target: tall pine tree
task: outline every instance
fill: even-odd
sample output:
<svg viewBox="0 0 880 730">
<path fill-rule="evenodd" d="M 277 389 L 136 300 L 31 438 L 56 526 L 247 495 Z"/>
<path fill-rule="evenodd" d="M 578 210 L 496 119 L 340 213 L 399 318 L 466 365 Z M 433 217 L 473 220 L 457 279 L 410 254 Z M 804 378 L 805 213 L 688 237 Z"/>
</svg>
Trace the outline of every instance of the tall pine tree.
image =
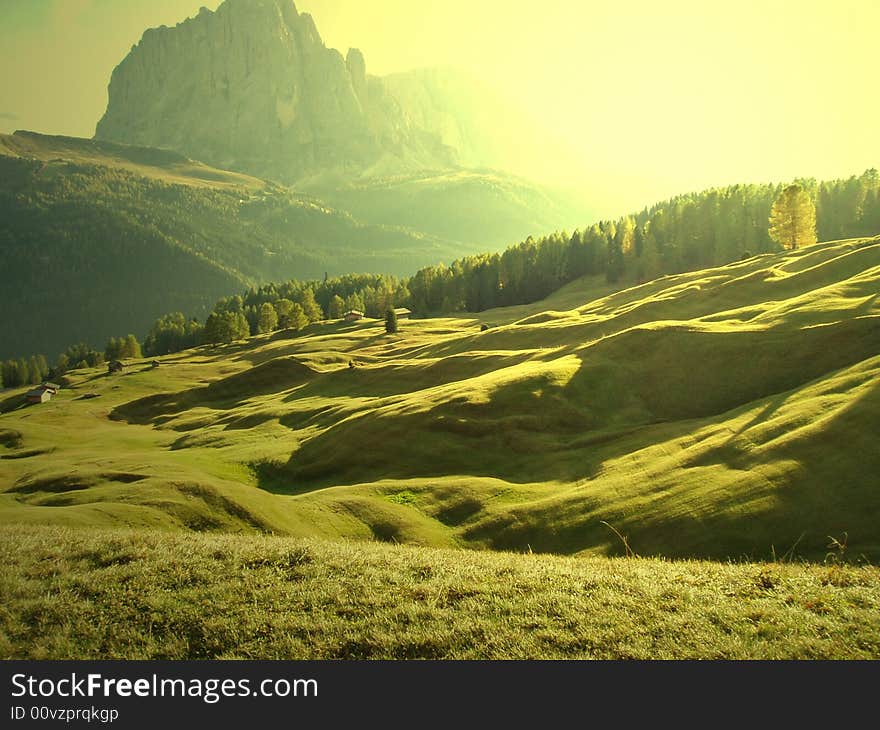
<svg viewBox="0 0 880 730">
<path fill-rule="evenodd" d="M 769 232 L 771 239 L 788 249 L 796 249 L 800 247 L 816 243 L 816 207 L 809 193 L 799 184 L 794 184 L 785 188 L 776 200 L 771 210 L 769 221 L 770 227 Z"/>
<path fill-rule="evenodd" d="M 394 334 L 398 332 L 398 320 L 396 312 L 393 308 L 389 308 L 386 313 L 385 320 L 385 329 L 387 334 Z"/>
</svg>

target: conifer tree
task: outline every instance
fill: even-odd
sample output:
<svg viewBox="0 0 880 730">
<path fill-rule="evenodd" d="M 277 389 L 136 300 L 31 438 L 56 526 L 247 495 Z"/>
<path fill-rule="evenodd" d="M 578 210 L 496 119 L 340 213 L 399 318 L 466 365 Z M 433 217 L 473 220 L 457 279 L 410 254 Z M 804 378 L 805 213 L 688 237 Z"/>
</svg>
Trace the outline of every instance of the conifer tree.
<svg viewBox="0 0 880 730">
<path fill-rule="evenodd" d="M 120 359 L 122 356 L 122 343 L 117 337 L 111 337 L 108 342 L 105 348 L 105 359 L 111 362 Z"/>
<path fill-rule="evenodd" d="M 309 321 L 302 306 L 295 301 L 292 305 L 290 320 L 290 328 L 299 331 L 308 326 Z"/>
<path fill-rule="evenodd" d="M 345 298 L 345 311 L 355 311 L 364 312 L 365 308 L 365 303 L 363 298 L 359 293 L 354 293 Z"/>
<path fill-rule="evenodd" d="M 800 247 L 816 243 L 816 208 L 810 195 L 800 184 L 794 184 L 785 188 L 777 198 L 771 210 L 769 222 L 770 226 L 769 233 L 771 239 L 787 249 L 796 249 Z"/>
<path fill-rule="evenodd" d="M 323 320 L 324 316 L 323 312 L 315 297 L 314 290 L 310 287 L 305 287 L 299 295 L 298 300 L 309 322 L 317 322 Z"/>
<path fill-rule="evenodd" d="M 249 336 L 258 334 L 260 331 L 260 310 L 257 306 L 251 305 L 244 308 L 243 313 L 248 325 L 248 332 Z"/>
<path fill-rule="evenodd" d="M 129 359 L 142 359 L 142 353 L 140 344 L 135 335 L 130 334 L 123 340 L 121 340 L 121 357 Z"/>
<path fill-rule="evenodd" d="M 396 312 L 393 308 L 389 308 L 386 313 L 385 320 L 385 329 L 387 334 L 394 334 L 398 332 L 398 321 Z"/>
<path fill-rule="evenodd" d="M 265 301 L 260 308 L 257 332 L 261 335 L 275 331 L 278 327 L 278 317 L 275 309 L 271 303 Z"/>
<path fill-rule="evenodd" d="M 287 329 L 292 327 L 294 303 L 288 299 L 282 298 L 275 302 L 274 306 L 278 320 L 278 327 L 282 329 Z"/>
<path fill-rule="evenodd" d="M 20 385 L 18 378 L 18 370 L 17 363 L 12 360 L 8 360 L 2 363 L 2 379 L 5 387 L 10 388 L 14 388 Z"/>
<path fill-rule="evenodd" d="M 243 312 L 237 312 L 232 315 L 232 324 L 231 328 L 232 334 L 232 341 L 246 339 L 250 336 L 251 330 L 247 319 Z"/>
<path fill-rule="evenodd" d="M 345 301 L 338 294 L 334 294 L 329 303 L 329 315 L 330 319 L 338 319 L 342 318 L 345 312 Z"/>
<path fill-rule="evenodd" d="M 70 361 L 68 357 L 64 352 L 57 358 L 55 367 L 53 371 L 53 377 L 61 377 L 70 369 Z"/>
<path fill-rule="evenodd" d="M 42 382 L 42 376 L 36 356 L 31 356 L 28 361 L 28 370 L 27 372 L 29 384 L 38 384 Z"/>
<path fill-rule="evenodd" d="M 37 357 L 37 362 L 40 374 L 41 380 L 45 379 L 49 373 L 49 367 L 45 356 L 40 353 Z"/>
</svg>

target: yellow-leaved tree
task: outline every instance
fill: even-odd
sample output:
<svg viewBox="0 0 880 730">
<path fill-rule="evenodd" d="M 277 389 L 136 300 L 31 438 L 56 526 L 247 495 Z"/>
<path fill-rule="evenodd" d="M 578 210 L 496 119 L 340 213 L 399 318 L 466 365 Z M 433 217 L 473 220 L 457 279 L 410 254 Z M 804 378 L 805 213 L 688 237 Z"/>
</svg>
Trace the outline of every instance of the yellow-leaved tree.
<svg viewBox="0 0 880 730">
<path fill-rule="evenodd" d="M 785 188 L 780 194 L 772 207 L 769 221 L 770 227 L 769 232 L 771 239 L 788 249 L 796 249 L 800 247 L 816 243 L 817 239 L 816 230 L 816 208 L 811 196 L 801 185 L 795 183 Z"/>
</svg>

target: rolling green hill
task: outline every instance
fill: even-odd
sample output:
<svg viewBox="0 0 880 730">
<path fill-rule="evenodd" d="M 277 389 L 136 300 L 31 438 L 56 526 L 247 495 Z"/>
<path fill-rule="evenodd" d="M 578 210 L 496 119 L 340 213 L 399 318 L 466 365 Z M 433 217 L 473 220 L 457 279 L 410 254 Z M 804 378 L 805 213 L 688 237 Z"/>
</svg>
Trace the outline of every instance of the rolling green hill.
<svg viewBox="0 0 880 730">
<path fill-rule="evenodd" d="M 250 176 L 209 167 L 170 150 L 123 145 L 109 142 L 71 137 L 43 135 L 25 131 L 19 131 L 12 135 L 0 135 L 0 153 L 4 156 L 39 161 L 44 163 L 65 161 L 73 164 L 98 166 L 127 171 L 146 178 L 171 183 L 209 188 L 256 191 L 264 190 L 269 186 L 266 182 Z"/>
<path fill-rule="evenodd" d="M 210 168 L 172 152 L 93 141 L 20 132 L 0 138 L 0 251 L 4 264 L 0 273 L 0 305 L 4 312 L 0 359 L 43 352 L 52 358 L 76 338 L 100 347 L 111 336 L 130 331 L 144 333 L 158 316 L 177 309 L 203 319 L 217 298 L 248 285 L 286 278 L 305 279 L 352 272 L 409 273 L 421 266 L 461 256 L 469 248 L 401 228 L 363 224 L 317 200 L 248 176 Z"/>
<path fill-rule="evenodd" d="M 876 489 L 880 455 L 874 444 L 880 395 L 880 238 L 843 241 L 757 257 L 722 267 L 666 277 L 612 294 L 603 280 L 582 279 L 537 305 L 484 313 L 494 327 L 481 332 L 480 320 L 462 318 L 406 321 L 397 335 L 386 335 L 381 321 L 313 325 L 302 333 L 276 333 L 220 349 L 201 348 L 162 358 L 160 368 L 133 362 L 118 378 L 87 370 L 69 373 L 69 384 L 51 404 L 23 409 L 18 392 L 7 395 L 0 418 L 0 522 L 272 532 L 292 535 L 572 554 L 624 552 L 622 534 L 636 554 L 671 557 L 764 559 L 784 553 L 822 559 L 833 537 L 853 556 L 880 557 L 880 494 Z"/>
<path fill-rule="evenodd" d="M 0 526 L 0 658 L 45 660 L 312 659 L 876 659 L 880 654 L 880 570 L 874 567 L 790 564 L 734 564 L 636 559 L 568 558 L 256 536 L 179 534 L 142 530 L 85 530 Z"/>
</svg>

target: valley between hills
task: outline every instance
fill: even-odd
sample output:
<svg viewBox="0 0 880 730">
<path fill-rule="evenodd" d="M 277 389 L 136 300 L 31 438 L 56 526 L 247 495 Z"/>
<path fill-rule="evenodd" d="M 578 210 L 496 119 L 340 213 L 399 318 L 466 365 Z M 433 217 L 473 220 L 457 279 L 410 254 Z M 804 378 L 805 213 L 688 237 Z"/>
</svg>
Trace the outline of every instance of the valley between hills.
<svg viewBox="0 0 880 730">
<path fill-rule="evenodd" d="M 224 347 L 205 346 L 151 361 L 130 362 L 118 377 L 101 369 L 71 371 L 57 399 L 38 408 L 17 406 L 20 393 L 7 394 L 0 426 L 5 444 L 0 462 L 2 522 L 236 531 L 568 554 L 621 554 L 620 532 L 638 554 L 680 558 L 766 559 L 794 548 L 795 554 L 821 560 L 831 537 L 847 539 L 850 552 L 876 561 L 878 508 L 872 422 L 877 407 L 880 337 L 877 297 L 880 240 L 868 239 L 830 243 L 657 280 L 592 300 L 589 293 L 605 281 L 580 279 L 539 304 L 485 312 L 481 319 L 445 318 L 405 321 L 397 334 L 388 335 L 380 321 L 320 323 L 298 333 L 281 331 Z"/>
<path fill-rule="evenodd" d="M 21 408 L 20 394 L 7 392 L 0 421 L 0 540 L 4 553 L 0 584 L 11 601 L 3 616 L 4 656 L 157 658 L 276 657 L 370 658 L 877 657 L 880 647 L 877 559 L 877 451 L 872 442 L 880 387 L 880 329 L 877 306 L 880 239 L 828 243 L 658 280 L 603 296 L 604 280 L 580 279 L 537 305 L 488 311 L 482 317 L 402 321 L 398 334 L 387 334 L 381 322 L 324 322 L 299 333 L 280 332 L 221 347 L 203 347 L 150 361 L 128 362 L 122 375 L 87 369 L 68 373 L 65 386 L 51 403 Z"/>
</svg>

